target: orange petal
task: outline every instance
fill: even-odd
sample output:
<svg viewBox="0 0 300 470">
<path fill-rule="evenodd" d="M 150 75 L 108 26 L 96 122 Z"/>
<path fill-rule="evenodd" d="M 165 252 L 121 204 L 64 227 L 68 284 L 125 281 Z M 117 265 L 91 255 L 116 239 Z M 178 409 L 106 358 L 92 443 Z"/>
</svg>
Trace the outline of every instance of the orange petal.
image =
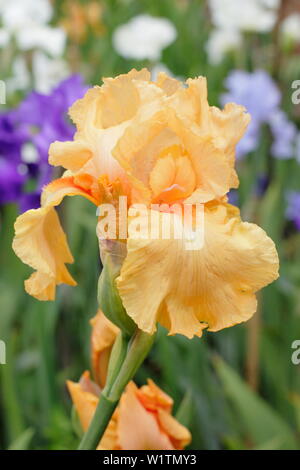
<svg viewBox="0 0 300 470">
<path fill-rule="evenodd" d="M 175 449 L 180 450 L 184 449 L 191 441 L 191 434 L 187 428 L 182 425 L 169 413 L 164 410 L 158 409 L 158 420 L 161 427 L 168 436 L 173 444 Z"/>
<path fill-rule="evenodd" d="M 199 78 L 187 80 L 188 87 L 179 89 L 170 97 L 170 103 L 178 118 L 185 119 L 197 125 L 198 130 L 198 134 L 206 137 L 210 136 L 216 147 L 224 152 L 226 159 L 232 170 L 231 181 L 231 187 L 238 187 L 238 179 L 234 167 L 235 147 L 244 134 L 250 121 L 250 115 L 246 113 L 245 107 L 232 103 L 226 104 L 223 111 L 214 106 L 210 107 L 207 98 L 207 82 L 205 77 L 197 77 Z"/>
<path fill-rule="evenodd" d="M 167 327 L 171 334 L 179 333 L 188 336 L 199 335 L 207 325 L 212 332 L 248 320 L 256 310 L 255 292 L 278 278 L 278 257 L 274 243 L 259 226 L 241 222 L 237 209 L 229 205 L 219 204 L 206 207 L 204 222 L 204 246 L 194 250 L 186 249 L 187 239 L 163 239 L 162 234 L 158 240 L 137 238 L 130 234 L 127 245 L 128 253 L 117 281 L 118 290 L 128 314 L 143 331 L 152 334 L 156 329 L 156 324 L 158 320 Z M 159 227 L 177 224 L 179 219 L 176 214 L 159 212 Z M 144 222 L 146 226 L 150 216 L 146 213 Z"/>
<path fill-rule="evenodd" d="M 97 406 L 98 402 L 98 397 L 92 393 L 84 390 L 80 383 L 76 383 L 71 381 L 67 381 L 67 385 L 74 405 L 76 409 L 83 431 L 87 430 L 91 421 Z"/>
<path fill-rule="evenodd" d="M 99 205 L 103 196 L 103 189 L 101 184 L 95 178 L 88 174 L 78 174 L 80 175 L 60 178 L 53 181 L 44 187 L 41 198 L 42 206 L 55 206 L 59 205 L 65 196 L 74 196 L 78 195 L 84 197 L 94 204 Z"/>
<path fill-rule="evenodd" d="M 91 125 L 99 129 L 105 129 L 109 127 L 113 127 L 132 118 L 139 104 L 139 98 L 134 85 L 134 81 L 148 81 L 150 77 L 150 73 L 145 69 L 139 71 L 132 69 L 129 73 L 120 75 L 114 78 L 103 78 L 104 85 L 101 87 L 95 87 L 89 90 L 83 98 L 74 103 L 70 110 L 70 114 L 71 118 L 78 128 L 79 132 L 85 134 Z"/>
<path fill-rule="evenodd" d="M 105 385 L 108 366 L 109 359 L 112 347 L 118 334 L 119 330 L 113 323 L 108 320 L 101 310 L 99 310 L 96 315 L 91 321 L 92 327 L 91 344 L 92 348 L 91 355 L 92 366 L 95 380 L 103 388 Z"/>
<path fill-rule="evenodd" d="M 148 182 L 149 175 L 159 154 L 161 148 L 161 144 L 166 145 L 165 135 L 161 141 L 160 137 L 160 133 L 166 126 L 162 89 L 148 82 L 137 82 L 136 87 L 140 96 L 140 106 L 135 117 L 129 122 L 123 133 L 119 138 L 115 146 L 112 150 L 112 154 L 122 167 L 126 173 L 133 188 L 133 199 L 137 202 L 149 202 L 151 198 L 151 193 Z"/>
<path fill-rule="evenodd" d="M 171 412 L 173 406 L 173 402 L 172 398 L 165 393 L 150 379 L 147 379 L 148 384 L 143 386 L 137 390 L 137 395 L 139 399 L 143 405 L 147 410 L 156 411 L 159 409 L 163 409 L 166 411 Z"/>
<path fill-rule="evenodd" d="M 30 210 L 18 217 L 15 226 L 15 237 L 13 243 L 13 249 L 22 261 L 37 270 L 25 283 L 25 290 L 31 295 L 40 300 L 53 300 L 55 297 L 55 289 L 56 285 L 63 283 L 71 285 L 76 285 L 76 283 L 65 267 L 65 263 L 73 263 L 73 258 L 68 246 L 66 237 L 62 229 L 56 211 L 50 206 L 34 210 Z"/>
<path fill-rule="evenodd" d="M 51 144 L 49 150 L 49 163 L 54 166 L 62 166 L 65 168 L 74 172 L 80 170 L 87 161 L 92 158 L 92 152 L 90 148 L 83 142 L 77 140 L 69 142 L 61 142 L 57 141 Z"/>
<path fill-rule="evenodd" d="M 140 99 L 136 84 L 145 80 L 149 80 L 150 76 L 149 72 L 145 69 L 140 71 L 132 70 L 127 74 L 121 75 L 113 79 L 109 78 L 103 79 L 104 83 L 102 87 L 95 87 L 89 90 L 83 98 L 75 103 L 70 109 L 70 115 L 77 127 L 77 132 L 75 136 L 75 143 L 80 145 L 84 150 L 84 157 L 78 147 L 78 153 L 73 157 L 79 161 L 75 165 L 80 168 L 81 172 L 88 173 L 98 178 L 106 174 L 112 179 L 119 178 L 125 181 L 127 178 L 126 173 L 112 155 L 112 150 L 130 122 L 136 114 L 140 106 Z M 58 149 L 62 152 L 58 156 L 59 161 L 69 162 L 69 148 L 63 145 Z M 85 164 L 81 165 L 89 151 L 92 156 L 86 160 Z M 51 156 L 53 152 L 53 147 L 50 151 Z M 61 154 L 65 149 L 66 155 Z"/>
<path fill-rule="evenodd" d="M 167 450 L 182 449 L 190 442 L 190 434 L 187 429 L 182 426 L 169 414 L 171 410 L 169 406 L 173 401 L 149 379 L 147 386 L 143 387 L 139 390 L 132 381 L 129 383 L 121 398 L 119 405 L 112 418 L 97 449 L 102 450 Z M 81 378 L 79 383 L 68 381 L 67 385 L 70 393 L 82 427 L 84 431 L 86 431 L 94 415 L 98 402 L 98 397 L 94 392 L 95 385 L 90 379 L 89 373 L 85 372 Z M 141 399 L 143 394 L 147 395 L 148 393 L 156 395 L 157 407 L 153 410 L 146 409 Z"/>
<path fill-rule="evenodd" d="M 166 73 L 162 72 L 160 72 L 155 83 L 156 83 L 156 85 L 163 89 L 167 96 L 169 96 L 176 92 L 178 89 L 182 87 L 182 83 L 178 80 L 172 77 L 169 77 Z"/>
<path fill-rule="evenodd" d="M 189 158 L 185 156 L 175 157 L 175 159 L 171 153 L 166 156 L 158 159 L 150 175 L 150 184 L 153 194 L 154 201 L 162 202 L 161 201 L 172 204 L 173 201 L 184 199 L 188 196 L 191 195 L 195 187 L 196 180 L 194 171 L 190 162 Z"/>
<path fill-rule="evenodd" d="M 83 431 L 87 430 L 95 412 L 99 399 L 95 394 L 90 391 L 85 390 L 84 383 L 83 385 L 84 380 L 89 380 L 89 373 L 85 371 L 79 383 L 75 383 L 71 381 L 67 381 L 67 385 L 74 405 L 78 415 Z M 114 450 L 118 448 L 117 433 L 117 420 L 118 412 L 115 412 L 97 448 L 100 450 Z"/>
<path fill-rule="evenodd" d="M 65 263 L 73 263 L 73 258 L 68 246 L 67 240 L 54 207 L 59 204 L 66 195 L 80 195 L 85 197 L 95 204 L 99 204 L 101 193 L 98 183 L 88 175 L 82 175 L 78 177 L 72 177 L 62 178 L 54 181 L 44 188 L 41 199 L 43 207 L 27 211 L 18 217 L 15 223 L 15 236 L 13 242 L 13 249 L 22 261 L 37 271 L 25 282 L 25 288 L 28 293 L 40 300 L 53 300 L 55 296 L 56 285 L 63 283 L 76 286 L 76 283 L 66 268 Z"/>
<path fill-rule="evenodd" d="M 229 190 L 231 186 L 232 174 L 232 169 L 228 162 L 225 153 L 222 149 L 217 148 L 211 135 L 203 135 L 196 124 L 190 122 L 186 119 L 182 117 L 179 118 L 175 113 L 170 113 L 170 127 L 180 137 L 182 144 L 186 151 L 190 159 L 195 174 L 196 184 L 195 192 L 200 196 L 196 202 L 203 202 L 224 196 Z"/>
<path fill-rule="evenodd" d="M 118 430 L 121 449 L 132 450 L 172 450 L 174 448 L 168 436 L 159 427 L 155 414 L 147 411 L 140 402 L 136 395 L 137 388 L 132 381 L 127 387 L 120 401 Z"/>
</svg>

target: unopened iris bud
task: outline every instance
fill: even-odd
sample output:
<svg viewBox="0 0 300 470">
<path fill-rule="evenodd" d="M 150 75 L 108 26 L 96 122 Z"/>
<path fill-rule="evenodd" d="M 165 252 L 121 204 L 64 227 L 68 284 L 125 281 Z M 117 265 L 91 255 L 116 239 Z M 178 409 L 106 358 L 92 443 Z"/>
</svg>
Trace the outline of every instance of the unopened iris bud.
<svg viewBox="0 0 300 470">
<path fill-rule="evenodd" d="M 136 329 L 136 325 L 132 319 L 128 315 L 124 307 L 114 280 L 119 276 L 122 265 L 126 255 L 126 244 L 120 241 L 108 240 L 100 240 L 100 252 L 103 269 L 100 276 L 98 286 L 98 300 L 99 306 L 107 318 L 115 325 L 126 335 L 131 336 Z"/>
</svg>

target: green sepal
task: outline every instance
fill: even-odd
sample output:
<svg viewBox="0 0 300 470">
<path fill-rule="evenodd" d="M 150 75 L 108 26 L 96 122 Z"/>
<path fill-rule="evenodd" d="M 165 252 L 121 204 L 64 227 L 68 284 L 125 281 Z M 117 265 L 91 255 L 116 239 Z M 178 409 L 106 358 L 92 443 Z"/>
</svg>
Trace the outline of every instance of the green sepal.
<svg viewBox="0 0 300 470">
<path fill-rule="evenodd" d="M 117 326 L 119 327 L 124 334 L 131 336 L 136 329 L 136 325 L 132 319 L 128 315 L 123 305 L 116 285 L 115 280 L 119 273 L 115 268 L 109 257 L 107 257 L 100 276 L 98 284 L 98 302 L 101 309 L 108 319 Z"/>
</svg>

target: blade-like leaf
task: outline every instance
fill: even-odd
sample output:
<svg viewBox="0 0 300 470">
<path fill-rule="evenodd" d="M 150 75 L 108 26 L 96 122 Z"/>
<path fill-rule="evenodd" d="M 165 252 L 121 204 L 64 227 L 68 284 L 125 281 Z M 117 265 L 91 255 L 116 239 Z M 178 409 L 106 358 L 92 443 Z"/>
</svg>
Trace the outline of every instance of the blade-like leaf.
<svg viewBox="0 0 300 470">
<path fill-rule="evenodd" d="M 8 450 L 28 450 L 30 446 L 30 444 L 34 435 L 34 431 L 32 428 L 28 428 L 10 445 Z"/>
<path fill-rule="evenodd" d="M 276 441 L 276 448 L 285 449 L 295 449 L 300 448 L 292 431 L 292 430 L 276 411 L 271 408 L 262 398 L 255 394 L 241 378 L 221 359 L 217 358 L 214 362 L 217 373 L 225 389 L 226 393 L 232 402 L 240 418 L 244 428 L 251 440 L 254 446 L 265 445 L 266 442 Z"/>
</svg>

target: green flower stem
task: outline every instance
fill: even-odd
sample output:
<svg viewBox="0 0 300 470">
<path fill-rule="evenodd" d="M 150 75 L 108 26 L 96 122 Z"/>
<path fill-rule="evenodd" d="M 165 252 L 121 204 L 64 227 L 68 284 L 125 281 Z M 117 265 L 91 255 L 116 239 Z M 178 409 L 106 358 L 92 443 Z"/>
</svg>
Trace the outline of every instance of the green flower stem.
<svg viewBox="0 0 300 470">
<path fill-rule="evenodd" d="M 85 450 L 96 449 L 107 427 L 115 409 L 118 404 L 122 394 L 126 386 L 133 377 L 143 362 L 150 350 L 154 341 L 155 335 L 150 335 L 138 329 L 137 329 L 130 341 L 127 349 L 127 339 L 128 338 L 120 336 L 116 342 L 111 358 L 109 366 L 109 372 L 107 385 L 102 392 L 93 418 L 89 427 L 82 440 L 78 449 Z M 126 355 L 124 354 L 125 348 L 127 351 Z"/>
<path fill-rule="evenodd" d="M 119 373 L 121 367 L 125 359 L 127 352 L 129 342 L 131 338 L 123 334 L 123 332 L 120 332 L 117 337 L 115 342 L 111 353 L 109 362 L 106 382 L 105 387 L 102 393 L 107 396 L 108 396 L 111 389 Z"/>
<path fill-rule="evenodd" d="M 90 425 L 87 431 L 84 435 L 82 440 L 77 450 L 92 450 L 96 449 L 104 433 L 114 411 L 118 404 L 118 401 L 113 402 L 110 400 L 102 393 L 94 415 Z"/>
<path fill-rule="evenodd" d="M 132 379 L 139 368 L 148 354 L 152 346 L 154 341 L 155 335 L 150 335 L 146 333 L 141 330 L 137 329 L 129 345 L 128 351 L 119 373 L 112 387 L 109 395 L 111 400 L 119 400 L 128 382 Z"/>
</svg>

